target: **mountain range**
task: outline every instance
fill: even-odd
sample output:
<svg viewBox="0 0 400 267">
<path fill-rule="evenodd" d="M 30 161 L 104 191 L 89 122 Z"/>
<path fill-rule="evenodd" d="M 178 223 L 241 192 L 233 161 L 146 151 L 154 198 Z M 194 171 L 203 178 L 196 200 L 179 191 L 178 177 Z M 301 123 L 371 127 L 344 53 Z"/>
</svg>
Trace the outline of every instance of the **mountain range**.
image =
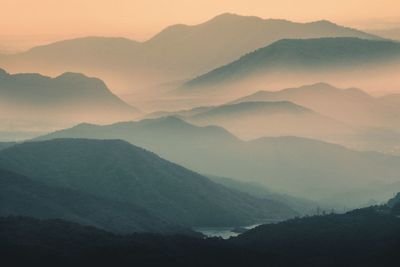
<svg viewBox="0 0 400 267">
<path fill-rule="evenodd" d="M 346 135 L 352 133 L 353 129 L 349 126 L 333 119 L 327 116 L 324 116 L 302 106 L 284 100 L 282 101 L 252 101 L 226 104 L 219 106 L 194 108 L 194 109 L 175 112 L 159 113 L 153 113 L 150 117 L 163 116 L 169 114 L 183 118 L 187 121 L 201 126 L 212 125 L 218 125 L 228 130 L 243 139 L 253 139 L 266 136 L 288 136 L 288 135 L 328 140 L 334 140 L 339 135 Z"/>
<path fill-rule="evenodd" d="M 163 233 L 190 232 L 184 228 L 174 225 L 158 217 L 151 214 L 146 210 L 135 205 L 124 202 L 109 199 L 90 194 L 70 188 L 50 186 L 46 184 L 12 172 L 0 169 L 0 191 L 1 195 L 0 216 L 29 216 L 42 219 L 52 219 L 57 218 L 94 226 L 108 231 L 120 233 L 145 232 Z"/>
<path fill-rule="evenodd" d="M 9 74 L 0 68 L 0 106 L 2 126 L 0 130 L 7 131 L 13 131 L 24 130 L 28 131 L 37 130 L 43 131 L 49 129 L 75 124 L 84 121 L 96 123 L 110 123 L 114 121 L 131 119 L 139 116 L 139 111 L 123 101 L 109 90 L 102 80 L 88 77 L 82 74 L 74 73 L 65 73 L 55 78 L 52 78 L 34 73 Z"/>
<path fill-rule="evenodd" d="M 253 91 L 261 87 L 267 88 L 291 86 L 295 83 L 309 84 L 324 81 L 336 84 L 348 84 L 370 90 L 378 91 L 384 85 L 386 90 L 395 90 L 400 81 L 392 77 L 400 62 L 400 43 L 391 41 L 350 38 L 337 38 L 297 39 L 284 39 L 245 55 L 233 62 L 218 68 L 185 83 L 176 93 L 181 94 L 193 94 L 199 97 L 221 97 L 221 94 L 226 94 L 225 98 L 235 95 Z M 371 77 L 372 72 L 376 75 Z"/>
<path fill-rule="evenodd" d="M 30 184 L 22 178 L 16 178 L 9 191 L 19 193 L 19 201 L 34 204 L 30 200 L 36 196 L 41 202 L 39 207 L 40 215 L 44 214 L 42 202 L 50 206 L 49 212 L 57 208 L 57 204 L 63 204 L 58 213 L 74 216 L 78 213 L 89 222 L 100 223 L 94 219 L 99 213 L 99 220 L 108 218 L 112 223 L 124 227 L 128 228 L 130 219 L 137 228 L 151 229 L 150 215 L 157 219 L 153 223 L 155 227 L 164 221 L 170 224 L 189 227 L 250 225 L 264 220 L 284 218 L 295 216 L 296 212 L 283 203 L 254 197 L 212 182 L 207 178 L 163 159 L 152 153 L 123 141 L 115 140 L 59 139 L 41 142 L 27 142 L 15 145 L 0 151 L 0 167 L 31 179 Z M 30 212 L 19 214 L 13 208 L 7 207 L 11 215 L 30 215 L 34 210 L 24 210 Z M 10 197 L 2 205 L 12 204 L 16 202 L 11 200 L 17 196 L 9 192 L 5 197 Z M 85 214 L 91 209 L 105 209 L 100 212 Z M 107 199 L 111 201 L 103 208 L 100 204 Z M 68 208 L 73 210 L 69 213 L 65 213 Z M 112 219 L 113 214 L 118 218 Z M 9 181 L 14 181 L 6 176 Z M 113 211 L 113 205 L 117 210 Z M 105 210 L 110 208 L 111 212 Z"/>
<path fill-rule="evenodd" d="M 388 127 L 398 129 L 399 119 L 398 114 L 400 99 L 397 95 L 389 95 L 382 97 L 374 97 L 359 89 L 355 88 L 351 88 L 341 89 L 326 83 L 318 83 L 294 88 L 289 88 L 277 91 L 259 91 L 251 95 L 245 96 L 231 102 L 232 103 L 270 101 L 289 101 L 308 108 L 325 115 L 350 124 L 362 126 Z M 340 108 L 337 106 L 340 102 Z"/>
<path fill-rule="evenodd" d="M 62 41 L 33 48 L 25 52 L 14 55 L 4 55 L 0 57 L 0 66 L 14 72 L 38 72 L 53 76 L 68 71 L 79 72 L 102 78 L 115 90 L 134 94 L 136 100 L 144 90 L 155 87 L 159 88 L 168 87 L 161 90 L 173 89 L 166 82 L 186 80 L 233 61 L 245 54 L 284 38 L 355 37 L 369 39 L 382 39 L 376 36 L 357 30 L 337 25 L 328 21 L 319 21 L 308 23 L 296 23 L 285 20 L 265 19 L 249 16 L 241 16 L 233 14 L 223 14 L 203 23 L 191 26 L 182 24 L 169 26 L 145 42 L 138 42 L 122 38 L 87 37 L 78 39 Z"/>
<path fill-rule="evenodd" d="M 262 138 L 246 142 L 239 139 L 222 128 L 214 126 L 199 127 L 174 117 L 163 117 L 165 118 L 143 120 L 138 122 L 128 122 L 102 126 L 83 124 L 38 138 L 40 140 L 59 138 L 76 138 L 121 139 L 136 144 L 195 171 L 211 175 L 235 178 L 244 181 L 258 181 L 275 191 L 316 200 L 326 199 L 345 191 L 369 189 L 397 182 L 398 178 L 400 158 L 374 152 L 364 152 L 354 151 L 341 146 L 310 139 L 294 137 L 276 137 Z M 339 202 L 346 203 L 346 198 L 340 198 Z M 360 205 L 366 203 L 358 202 L 351 205 Z M 378 201 L 383 200 L 386 195 L 379 197 Z M 369 196 L 365 195 L 365 201 L 369 200 Z"/>
</svg>

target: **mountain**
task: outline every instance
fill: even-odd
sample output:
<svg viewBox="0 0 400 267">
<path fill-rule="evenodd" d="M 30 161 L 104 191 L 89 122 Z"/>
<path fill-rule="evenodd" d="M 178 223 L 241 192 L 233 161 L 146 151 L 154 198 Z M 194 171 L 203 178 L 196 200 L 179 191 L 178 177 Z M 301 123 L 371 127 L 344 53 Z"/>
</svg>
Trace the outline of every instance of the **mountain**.
<svg viewBox="0 0 400 267">
<path fill-rule="evenodd" d="M 133 118 L 139 114 L 137 109 L 125 103 L 108 89 L 104 82 L 96 78 L 90 78 L 81 74 L 75 73 L 65 73 L 55 78 L 48 77 L 37 74 L 8 74 L 4 70 L 0 70 L 0 108 L 1 114 L 0 119 L 3 123 L 3 128 L 7 127 L 9 131 L 24 130 L 30 130 L 38 128 L 42 131 L 47 128 L 54 129 L 54 126 L 65 126 L 82 122 L 110 123 L 116 120 L 124 120 Z"/>
<path fill-rule="evenodd" d="M 289 88 L 277 91 L 259 91 L 255 93 L 238 99 L 231 102 L 232 103 L 270 101 L 290 101 L 297 104 L 311 109 L 317 112 L 336 119 L 353 125 L 398 128 L 400 125 L 396 125 L 399 121 L 398 113 L 400 108 L 400 96 L 396 102 L 396 95 L 390 95 L 383 97 L 374 97 L 357 88 L 351 88 L 341 89 L 326 83 L 317 83 L 294 88 Z M 388 105 L 391 101 L 393 105 Z M 340 103 L 340 108 L 337 104 Z"/>
<path fill-rule="evenodd" d="M 183 236 L 168 236 L 143 234 L 125 235 L 116 235 L 99 229 L 61 220 L 39 220 L 27 217 L 18 217 L 0 218 L 0 255 L 5 262 L 12 262 L 14 266 L 38 265 L 43 266 L 86 266 L 90 263 L 99 266 L 109 266 L 115 263 L 116 259 L 128 266 L 210 266 L 214 267 L 251 266 L 346 266 L 351 262 L 351 266 L 360 267 L 396 266 L 399 260 L 398 248 L 400 244 L 400 229 L 399 218 L 391 214 L 387 207 L 383 206 L 353 211 L 345 214 L 333 214 L 300 218 L 274 224 L 267 224 L 259 226 L 234 238 L 227 240 L 216 238 L 202 238 Z"/>
<path fill-rule="evenodd" d="M 284 38 L 355 37 L 370 39 L 380 39 L 379 37 L 356 30 L 337 25 L 327 21 L 319 21 L 308 23 L 297 23 L 284 20 L 267 19 L 229 14 L 223 14 L 197 25 L 173 25 L 166 28 L 147 41 L 141 43 L 122 38 L 89 37 L 62 41 L 43 46 L 33 48 L 25 52 L 14 55 L 6 55 L 0 58 L 0 66 L 15 72 L 40 72 L 52 76 L 68 71 L 79 72 L 104 79 L 113 88 L 118 89 L 122 92 L 134 93 L 135 101 L 150 88 L 164 91 L 172 88 L 164 83 L 174 81 L 182 81 L 201 74 L 233 61 L 245 54 Z"/>
<path fill-rule="evenodd" d="M 42 140 L 58 138 L 75 138 L 122 139 L 138 145 L 156 153 L 167 159 L 199 172 L 217 176 L 229 177 L 244 181 L 259 182 L 277 192 L 282 192 L 314 200 L 321 200 L 340 193 L 355 189 L 373 188 L 377 184 L 390 184 L 398 181 L 400 157 L 391 156 L 373 152 L 364 152 L 354 151 L 341 146 L 310 139 L 291 137 L 275 137 L 263 138 L 246 142 L 237 138 L 222 128 L 213 126 L 203 127 L 192 125 L 178 118 L 167 117 L 156 119 L 149 119 L 136 122 L 129 122 L 103 126 L 83 124 L 67 129 L 55 132 L 37 139 Z M 345 203 L 346 199 L 342 198 L 340 203 Z M 368 196 L 364 198 L 369 201 Z"/>
<path fill-rule="evenodd" d="M 283 218 L 293 216 L 297 214 L 284 204 L 268 200 L 255 198 L 243 193 L 231 190 L 212 182 L 207 178 L 163 159 L 148 151 L 119 140 L 62 139 L 39 142 L 28 142 L 13 146 L 0 152 L 0 166 L 9 170 L 28 176 L 36 181 L 49 185 L 77 190 L 97 196 L 135 205 L 143 208 L 152 214 L 171 223 L 187 226 L 209 226 L 242 225 L 250 224 L 272 218 Z"/>
<path fill-rule="evenodd" d="M 374 97 L 357 88 L 351 88 L 341 89 L 325 83 L 319 83 L 293 88 L 289 88 L 277 91 L 259 91 L 253 94 L 234 100 L 229 104 L 266 101 L 289 101 L 310 109 L 320 114 L 334 119 L 352 127 L 348 127 L 348 132 L 342 132 L 341 136 L 336 135 L 334 139 L 328 139 L 322 135 L 316 138 L 326 140 L 362 150 L 371 150 L 394 154 L 398 154 L 400 139 L 400 119 L 399 115 L 400 109 L 400 101 L 397 101 L 396 95 L 390 95 L 382 97 Z"/>
<path fill-rule="evenodd" d="M 384 38 L 395 40 L 400 40 L 400 27 L 396 27 L 398 28 L 377 29 L 373 29 L 365 30 L 365 32 L 368 32 L 374 35 L 378 35 Z"/>
<path fill-rule="evenodd" d="M 394 197 L 388 201 L 388 206 L 392 208 L 394 208 L 394 207 L 399 205 L 400 203 L 400 193 L 398 193 L 394 196 L 396 197 Z"/>
<path fill-rule="evenodd" d="M 225 177 L 207 176 L 213 181 L 226 187 L 260 198 L 264 198 L 281 202 L 286 204 L 292 208 L 297 212 L 302 215 L 307 215 L 314 214 L 316 209 L 321 205 L 316 202 L 302 198 L 295 197 L 288 195 L 278 193 L 268 188 L 264 185 L 260 183 L 254 182 L 244 182 L 240 180 L 233 179 Z"/>
<path fill-rule="evenodd" d="M 178 232 L 185 232 L 184 228 L 173 225 L 160 218 L 150 214 L 144 209 L 128 203 L 100 197 L 78 191 L 70 188 L 50 186 L 18 174 L 1 169 L 0 174 L 1 193 L 0 216 L 30 216 L 45 219 L 57 218 L 94 226 L 110 231 L 120 233 L 145 232 L 171 233 Z"/>
<path fill-rule="evenodd" d="M 217 96 L 224 92 L 233 95 L 239 91 L 243 94 L 255 87 L 276 87 L 299 82 L 306 84 L 322 81 L 333 82 L 337 84 L 350 83 L 354 86 L 376 90 L 384 84 L 386 91 L 396 87 L 399 81 L 395 79 L 383 80 L 393 76 L 393 71 L 397 68 L 400 61 L 400 44 L 392 41 L 372 40 L 353 38 L 319 38 L 317 39 L 284 39 L 245 55 L 233 62 L 218 68 L 185 83 L 176 93 L 185 94 L 194 94 L 204 97 Z M 375 77 L 370 76 L 374 70 Z M 364 80 L 358 81 L 361 77 Z"/>
<path fill-rule="evenodd" d="M 0 142 L 0 150 L 2 150 L 6 148 L 10 147 L 16 144 L 15 142 Z"/>
<path fill-rule="evenodd" d="M 275 258 L 284 266 L 294 266 L 299 262 L 305 266 L 312 264 L 314 266 L 341 266 L 351 262 L 360 266 L 393 266 L 397 259 L 395 247 L 400 244 L 400 220 L 395 216 L 388 214 L 391 210 L 384 207 L 371 207 L 364 209 L 356 210 L 343 214 L 333 214 L 295 219 L 276 224 L 268 224 L 257 227 L 237 237 L 233 242 L 242 246 L 253 247 L 260 253 L 268 253 L 282 256 Z M 283 255 L 292 255 L 287 258 Z M 380 242 L 385 245 L 379 246 Z"/>
<path fill-rule="evenodd" d="M 287 136 L 289 135 L 307 137 L 319 139 L 330 140 L 334 139 L 338 135 L 349 134 L 353 129 L 343 123 L 334 120 L 326 116 L 323 116 L 309 109 L 287 101 L 263 102 L 262 101 L 256 102 L 243 102 L 218 106 L 202 112 L 197 112 L 191 116 L 184 116 L 185 119 L 198 125 L 217 125 L 225 128 L 234 134 L 245 139 L 252 139 L 267 136 Z"/>
</svg>

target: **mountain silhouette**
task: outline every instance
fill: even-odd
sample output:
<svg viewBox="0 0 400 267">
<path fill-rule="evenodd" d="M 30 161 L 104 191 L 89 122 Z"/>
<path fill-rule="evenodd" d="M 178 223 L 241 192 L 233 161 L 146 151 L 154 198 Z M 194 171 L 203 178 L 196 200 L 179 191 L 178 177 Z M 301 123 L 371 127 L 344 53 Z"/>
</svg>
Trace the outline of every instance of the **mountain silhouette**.
<svg viewBox="0 0 400 267">
<path fill-rule="evenodd" d="M 123 89 L 133 92 L 141 91 L 150 87 L 157 87 L 159 91 L 167 88 L 159 88 L 161 83 L 172 81 L 182 81 L 207 72 L 213 69 L 233 61 L 245 54 L 284 38 L 354 37 L 369 39 L 380 39 L 379 37 L 353 29 L 337 25 L 327 21 L 319 21 L 308 23 L 298 23 L 285 20 L 266 19 L 250 16 L 242 16 L 226 13 L 198 25 L 173 25 L 166 28 L 148 40 L 140 43 L 132 40 L 121 38 L 87 37 L 78 39 L 62 41 L 47 45 L 33 48 L 28 51 L 14 55 L 0 57 L 0 66 L 15 72 L 38 72 L 53 76 L 66 71 L 81 72 L 104 79 L 112 88 Z"/>
<path fill-rule="evenodd" d="M 3 69 L 0 73 L 0 108 L 1 112 L 0 119 L 11 125 L 8 130 L 14 131 L 23 128 L 36 127 L 42 124 L 41 131 L 47 128 L 54 129 L 54 126 L 67 125 L 75 124 L 83 121 L 101 123 L 109 123 L 118 120 L 124 120 L 131 119 L 139 115 L 138 109 L 134 108 L 123 101 L 109 90 L 102 80 L 95 78 L 91 78 L 79 73 L 65 73 L 54 78 L 49 77 L 34 73 L 8 74 Z"/>
<path fill-rule="evenodd" d="M 163 159 L 152 153 L 121 140 L 58 139 L 40 142 L 27 142 L 13 146 L 0 152 L 0 166 L 9 170 L 28 176 L 33 180 L 50 186 L 66 188 L 79 191 L 96 196 L 134 205 L 143 208 L 151 214 L 173 224 L 188 226 L 216 226 L 245 225 L 272 218 L 283 218 L 293 216 L 297 214 L 285 204 L 265 199 L 259 199 L 243 193 L 226 188 L 211 181 L 207 178 Z"/>
<path fill-rule="evenodd" d="M 278 85 L 283 86 L 288 77 L 297 82 L 317 80 L 316 83 L 322 80 L 331 81 L 340 81 L 339 77 L 349 83 L 353 83 L 358 86 L 357 79 L 364 78 L 363 85 L 370 81 L 369 68 L 373 67 L 376 74 L 385 71 L 391 74 L 399 63 L 400 59 L 400 44 L 392 41 L 370 40 L 346 37 L 346 38 L 289 39 L 284 39 L 245 55 L 233 62 L 213 70 L 186 83 L 177 92 L 197 94 L 204 97 L 224 92 L 232 94 L 236 91 L 241 90 L 245 87 L 264 86 L 269 87 Z"/>
<path fill-rule="evenodd" d="M 345 191 L 370 188 L 380 184 L 389 184 L 397 181 L 400 162 L 400 158 L 373 152 L 362 152 L 351 150 L 342 146 L 305 138 L 287 137 L 274 137 L 262 138 L 246 142 L 237 138 L 222 128 L 214 126 L 201 127 L 190 124 L 180 119 L 167 117 L 168 118 L 149 119 L 137 122 L 129 122 L 103 126 L 83 124 L 43 136 L 37 140 L 64 138 L 122 139 L 150 150 L 165 158 L 198 172 L 218 176 L 235 178 L 239 180 L 260 182 L 275 191 L 289 193 L 293 195 L 318 200 L 325 199 Z M 346 203 L 346 199 L 342 198 L 340 203 Z"/>
</svg>

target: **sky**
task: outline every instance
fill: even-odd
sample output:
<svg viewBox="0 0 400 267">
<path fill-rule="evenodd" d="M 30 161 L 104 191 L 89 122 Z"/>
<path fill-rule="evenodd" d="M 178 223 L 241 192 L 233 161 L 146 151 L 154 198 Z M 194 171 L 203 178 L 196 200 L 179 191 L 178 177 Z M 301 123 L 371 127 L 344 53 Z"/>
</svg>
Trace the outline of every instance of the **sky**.
<svg viewBox="0 0 400 267">
<path fill-rule="evenodd" d="M 178 23 L 191 24 L 197 24 L 205 21 L 219 14 L 227 12 L 243 15 L 252 15 L 264 18 L 278 18 L 301 22 L 313 21 L 323 19 L 330 20 L 339 24 L 365 29 L 372 28 L 387 28 L 400 26 L 400 0 L 281 0 L 277 1 L 261 0 L 128 0 L 0 0 L 0 49 L 22 49 L 33 45 L 51 42 L 58 40 L 86 36 L 122 36 L 141 41 L 149 38 L 167 26 Z"/>
</svg>

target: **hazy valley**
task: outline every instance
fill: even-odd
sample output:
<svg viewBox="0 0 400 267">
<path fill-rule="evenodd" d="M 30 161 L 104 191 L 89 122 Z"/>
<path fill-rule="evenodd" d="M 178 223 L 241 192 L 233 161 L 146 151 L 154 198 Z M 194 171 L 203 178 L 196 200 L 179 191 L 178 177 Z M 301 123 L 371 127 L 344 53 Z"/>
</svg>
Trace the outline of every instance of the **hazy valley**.
<svg viewBox="0 0 400 267">
<path fill-rule="evenodd" d="M 201 23 L 170 25 L 146 40 L 137 41 L 126 37 L 79 37 L 36 46 L 22 52 L 0 54 L 0 255 L 15 266 L 37 265 L 46 266 L 111 266 L 289 266 L 397 266 L 400 241 L 400 46 L 392 31 L 363 31 L 326 20 L 300 22 L 223 13 Z"/>
</svg>

